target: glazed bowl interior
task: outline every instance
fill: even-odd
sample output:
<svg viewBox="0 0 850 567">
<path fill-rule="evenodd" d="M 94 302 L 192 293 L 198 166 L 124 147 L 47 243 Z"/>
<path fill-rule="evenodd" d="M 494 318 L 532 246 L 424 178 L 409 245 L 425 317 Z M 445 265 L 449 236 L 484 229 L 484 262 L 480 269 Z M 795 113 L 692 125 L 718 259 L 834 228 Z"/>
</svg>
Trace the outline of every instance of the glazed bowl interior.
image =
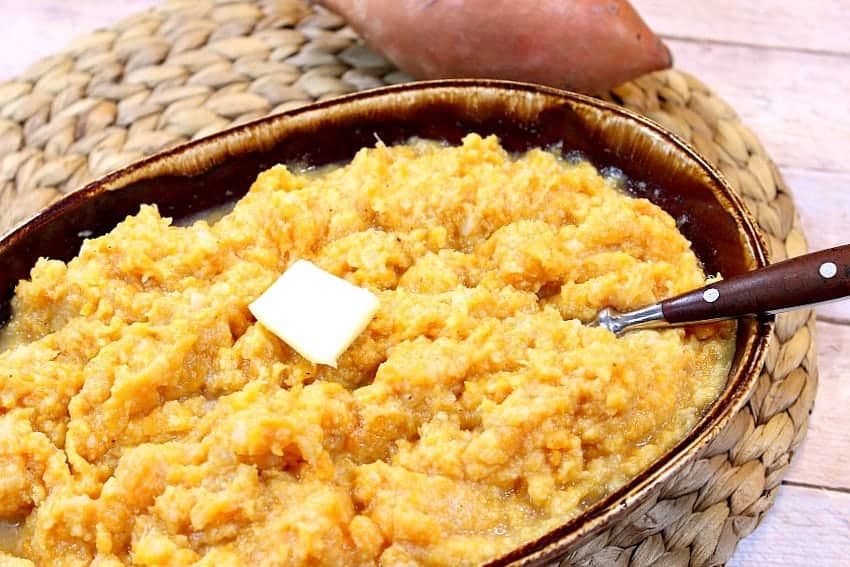
<svg viewBox="0 0 850 567">
<path fill-rule="evenodd" d="M 139 162 L 87 186 L 7 234 L 0 242 L 0 324 L 8 318 L 14 285 L 28 275 L 39 256 L 67 260 L 76 255 L 84 238 L 104 234 L 144 203 L 157 203 L 161 213 L 178 219 L 233 200 L 246 192 L 258 173 L 278 163 L 318 166 L 350 160 L 361 147 L 373 146 L 378 139 L 389 145 L 420 137 L 457 143 L 469 132 L 498 135 L 505 149 L 518 152 L 535 147 L 560 147 L 565 151 L 578 150 L 599 168 L 613 166 L 627 174 L 629 191 L 662 207 L 672 215 L 682 233 L 690 240 L 707 273 L 731 276 L 766 265 L 766 252 L 749 215 L 716 171 L 678 138 L 638 115 L 587 97 L 524 84 L 488 81 L 442 81 L 389 87 L 335 99 L 248 124 Z M 767 319 L 744 319 L 738 324 L 736 352 L 724 390 L 683 441 L 638 477 L 554 531 L 496 562 L 530 564 L 544 561 L 621 517 L 702 450 L 745 402 L 759 373 L 772 323 Z"/>
</svg>

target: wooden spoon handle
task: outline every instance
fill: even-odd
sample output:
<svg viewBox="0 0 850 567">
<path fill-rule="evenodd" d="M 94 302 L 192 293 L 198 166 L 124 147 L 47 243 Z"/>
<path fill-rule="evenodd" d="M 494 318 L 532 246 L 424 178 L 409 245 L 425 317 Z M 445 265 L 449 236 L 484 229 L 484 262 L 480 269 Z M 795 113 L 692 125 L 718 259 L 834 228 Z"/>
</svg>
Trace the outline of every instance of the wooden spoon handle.
<svg viewBox="0 0 850 567">
<path fill-rule="evenodd" d="M 708 285 L 702 288 L 666 300 L 660 303 L 664 318 L 670 323 L 681 323 L 730 318 L 751 314 L 776 312 L 834 300 L 850 295 L 850 245 L 842 245 L 791 259 Z"/>
</svg>

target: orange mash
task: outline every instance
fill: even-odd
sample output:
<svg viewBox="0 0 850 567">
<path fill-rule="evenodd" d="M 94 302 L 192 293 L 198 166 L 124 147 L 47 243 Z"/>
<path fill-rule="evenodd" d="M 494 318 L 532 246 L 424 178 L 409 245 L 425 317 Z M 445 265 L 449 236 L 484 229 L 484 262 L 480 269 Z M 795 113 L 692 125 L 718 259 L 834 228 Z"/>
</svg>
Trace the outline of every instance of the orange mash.
<svg viewBox="0 0 850 567">
<path fill-rule="evenodd" d="M 223 219 L 178 228 L 148 205 L 104 236 L 86 241 L 70 263 L 42 259 L 18 286 L 0 360 L 0 563 L 30 565 L 467 565 L 494 558 L 564 522 L 647 467 L 683 436 L 725 383 L 733 347 L 732 325 L 632 332 L 620 338 L 584 324 L 605 306 L 624 311 L 703 285 L 706 275 L 670 216 L 647 201 L 630 197 L 610 184 L 588 163 L 574 164 L 542 149 L 511 157 L 495 139 L 470 134 L 458 148 L 422 142 L 361 150 L 348 166 L 299 175 L 279 165 L 261 174 L 245 197 Z M 299 257 L 372 292 L 381 300 L 377 315 L 339 360 L 339 369 L 312 365 L 252 319 L 247 306 Z"/>
</svg>

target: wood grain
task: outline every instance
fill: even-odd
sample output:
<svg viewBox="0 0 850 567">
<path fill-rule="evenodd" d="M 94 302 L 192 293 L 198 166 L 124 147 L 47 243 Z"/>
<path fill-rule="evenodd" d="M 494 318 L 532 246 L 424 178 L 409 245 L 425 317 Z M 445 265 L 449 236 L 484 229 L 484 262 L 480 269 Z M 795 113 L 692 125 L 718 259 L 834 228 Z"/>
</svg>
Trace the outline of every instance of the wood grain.
<svg viewBox="0 0 850 567">
<path fill-rule="evenodd" d="M 668 37 L 693 39 L 702 42 L 709 41 L 788 49 L 833 52 L 850 54 L 850 42 L 847 38 L 847 31 L 850 27 L 850 4 L 845 0 L 811 0 L 804 2 L 786 0 L 766 2 L 743 2 L 739 0 L 714 0 L 707 2 L 682 2 L 678 0 L 632 0 L 632 4 L 636 7 L 653 30 Z"/>
<path fill-rule="evenodd" d="M 736 553 L 727 565 L 731 567 L 762 567 L 766 566 L 787 567 L 832 567 L 847 566 L 850 556 L 850 494 L 798 486 L 782 486 L 775 504 L 760 527 L 751 535 L 743 540 Z"/>
<path fill-rule="evenodd" d="M 847 143 L 850 138 L 850 114 L 845 110 L 846 93 L 850 92 L 850 56 L 816 54 L 782 50 L 676 40 L 669 40 L 678 68 L 693 73 L 719 93 L 738 113 L 742 119 L 761 139 L 769 153 L 780 166 L 831 171 L 848 171 Z"/>
<path fill-rule="evenodd" d="M 818 322 L 817 329 L 818 365 L 820 378 L 814 410 L 810 417 L 808 434 L 806 440 L 793 461 L 785 480 L 789 482 L 807 484 L 843 490 L 850 492 L 850 429 L 847 414 L 850 407 L 850 388 L 847 381 L 850 376 L 850 359 L 846 355 L 846 350 L 850 344 L 850 326 Z"/>
</svg>

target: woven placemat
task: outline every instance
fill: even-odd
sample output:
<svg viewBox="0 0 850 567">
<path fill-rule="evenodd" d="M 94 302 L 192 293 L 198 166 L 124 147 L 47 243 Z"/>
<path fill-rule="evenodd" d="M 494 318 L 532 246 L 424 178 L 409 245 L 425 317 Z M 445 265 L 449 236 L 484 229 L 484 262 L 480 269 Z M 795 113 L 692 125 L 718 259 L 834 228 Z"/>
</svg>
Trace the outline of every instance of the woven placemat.
<svg viewBox="0 0 850 567">
<path fill-rule="evenodd" d="M 66 51 L 39 61 L 17 79 L 0 84 L 0 232 L 63 195 L 138 158 L 233 125 L 319 99 L 410 79 L 364 46 L 337 16 L 298 0 L 222 2 L 189 0 L 172 2 L 76 40 Z M 814 317 L 809 310 L 779 316 L 764 370 L 751 400 L 701 457 L 627 518 L 562 558 L 563 565 L 638 566 L 723 565 L 733 553 L 739 540 L 754 530 L 773 502 L 792 455 L 804 435 L 817 384 L 813 340 Z M 753 133 L 741 124 L 734 110 L 694 77 L 674 70 L 646 76 L 616 89 L 606 97 L 654 119 L 681 135 L 718 166 L 744 199 L 767 236 L 774 261 L 806 252 L 806 245 L 792 199 L 778 171 Z"/>
</svg>

